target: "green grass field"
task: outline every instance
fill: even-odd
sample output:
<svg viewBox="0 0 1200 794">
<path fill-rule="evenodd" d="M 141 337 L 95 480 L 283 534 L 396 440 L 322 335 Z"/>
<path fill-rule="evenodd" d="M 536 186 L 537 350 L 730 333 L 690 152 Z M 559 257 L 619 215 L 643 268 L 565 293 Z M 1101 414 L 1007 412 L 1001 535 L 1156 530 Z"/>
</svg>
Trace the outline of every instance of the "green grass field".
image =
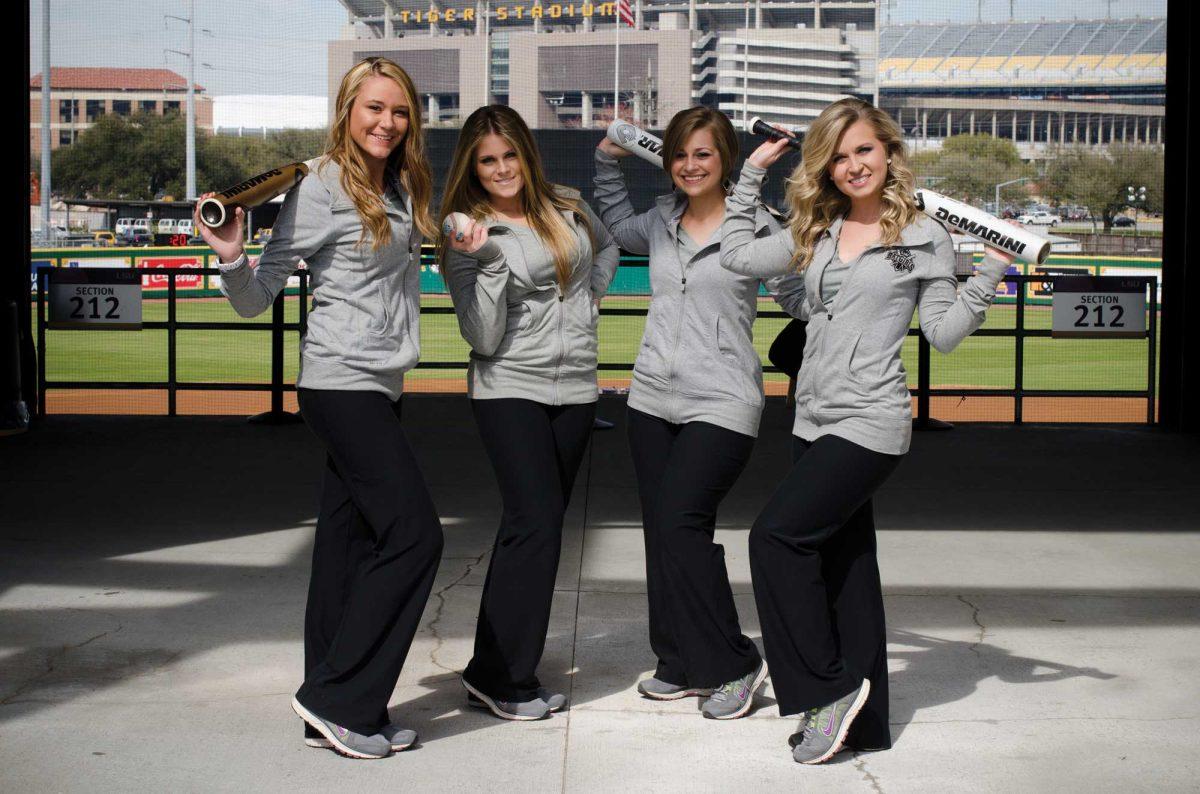
<svg viewBox="0 0 1200 794">
<path fill-rule="evenodd" d="M 1146 389 L 1147 340 L 1046 339 L 1025 340 L 1025 387 L 1031 389 Z M 136 332 L 47 331 L 46 375 L 49 381 L 165 381 L 167 376 L 167 332 L 161 329 Z M 181 382 L 270 382 L 269 332 L 183 331 L 178 332 L 177 374 Z M 932 385 L 1011 389 L 1014 379 L 1015 340 L 1009 338 L 969 338 L 951 355 L 932 353 Z M 422 320 L 422 361 L 465 362 L 468 350 L 459 333 L 454 315 L 423 315 Z M 602 316 L 600 327 L 600 361 L 607 363 L 632 362 L 636 356 L 644 321 L 643 317 Z M 177 310 L 178 321 L 243 322 L 222 299 L 179 300 Z M 772 340 L 787 320 L 761 317 L 755 324 L 755 343 L 764 361 Z M 1014 328 L 1015 307 L 998 304 L 989 311 L 986 328 Z M 298 367 L 298 339 L 294 332 L 285 337 L 285 379 L 294 382 Z M 1026 327 L 1038 329 L 1050 328 L 1050 307 L 1027 307 Z M 903 354 L 911 385 L 916 384 L 917 340 L 911 336 L 905 343 Z M 166 321 L 166 301 L 147 300 L 143 306 L 143 321 Z M 646 297 L 612 297 L 604 301 L 603 308 L 646 308 Z M 408 375 L 413 379 L 462 377 L 464 370 L 417 370 Z M 286 319 L 294 323 L 299 315 L 297 298 L 286 300 Z M 423 306 L 449 306 L 445 296 L 431 295 L 423 297 Z M 768 299 L 759 304 L 764 312 L 776 308 Z M 785 380 L 783 375 L 767 374 L 767 380 Z M 619 372 L 602 373 L 620 377 Z"/>
</svg>

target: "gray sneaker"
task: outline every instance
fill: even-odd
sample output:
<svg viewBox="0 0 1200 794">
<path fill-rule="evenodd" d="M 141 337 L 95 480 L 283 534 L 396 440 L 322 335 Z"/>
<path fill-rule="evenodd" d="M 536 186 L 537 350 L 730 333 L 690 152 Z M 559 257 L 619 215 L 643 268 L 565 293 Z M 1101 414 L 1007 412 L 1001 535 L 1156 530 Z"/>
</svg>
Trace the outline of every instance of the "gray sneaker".
<svg viewBox="0 0 1200 794">
<path fill-rule="evenodd" d="M 802 720 L 800 732 L 789 739 L 794 760 L 804 764 L 819 764 L 825 762 L 840 750 L 852 722 L 867 700 L 871 683 L 865 678 L 859 688 L 826 706 L 810 710 Z"/>
<path fill-rule="evenodd" d="M 527 702 L 507 702 L 493 699 L 474 687 L 463 678 L 461 682 L 468 692 L 468 704 L 473 706 L 471 695 L 480 702 L 481 706 L 491 711 L 494 715 L 503 719 L 522 721 L 538 720 L 547 717 L 551 710 L 550 706 L 539 697 Z"/>
<path fill-rule="evenodd" d="M 725 720 L 736 719 L 745 715 L 751 707 L 754 693 L 766 679 L 767 669 L 765 661 L 760 661 L 758 668 L 746 675 L 722 685 L 703 703 L 701 710 L 704 717 L 710 719 Z"/>
<path fill-rule="evenodd" d="M 321 734 L 329 743 L 330 749 L 345 757 L 359 759 L 377 759 L 386 757 L 391 751 L 391 746 L 388 740 L 381 735 L 364 736 L 334 723 L 325 720 L 308 710 L 294 696 L 291 703 L 294 711 L 308 724 Z"/>
<path fill-rule="evenodd" d="M 713 693 L 711 689 L 689 687 L 667 683 L 656 678 L 652 677 L 638 682 L 637 691 L 645 697 L 657 700 L 669 701 L 694 696 L 707 697 Z"/>
<path fill-rule="evenodd" d="M 388 741 L 393 752 L 399 752 L 409 748 L 417 741 L 417 733 L 412 730 L 402 728 L 394 724 L 389 724 L 380 729 L 379 735 L 383 736 Z M 306 736 L 304 740 L 308 747 L 329 749 L 332 747 L 331 742 L 322 736 Z"/>
<path fill-rule="evenodd" d="M 549 707 L 550 712 L 556 713 L 562 711 L 566 705 L 566 695 L 559 693 L 552 693 L 544 687 L 539 687 L 537 691 L 538 698 L 544 701 Z M 473 707 L 483 709 L 489 708 L 487 704 L 471 692 L 469 690 L 468 695 L 468 704 Z"/>
</svg>

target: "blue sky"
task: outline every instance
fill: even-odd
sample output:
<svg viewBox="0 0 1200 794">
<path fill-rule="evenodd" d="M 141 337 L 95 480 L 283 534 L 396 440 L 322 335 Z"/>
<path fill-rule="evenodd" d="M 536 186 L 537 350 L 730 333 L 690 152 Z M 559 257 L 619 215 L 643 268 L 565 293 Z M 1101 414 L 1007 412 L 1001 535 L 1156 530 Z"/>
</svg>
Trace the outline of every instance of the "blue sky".
<svg viewBox="0 0 1200 794">
<path fill-rule="evenodd" d="M 212 31 L 212 35 L 196 33 L 197 61 L 196 80 L 212 94 L 326 94 L 327 41 L 338 38 L 348 16 L 338 0 L 196 0 L 197 26 Z M 186 76 L 187 59 L 164 49 L 187 50 L 186 26 L 163 15 L 187 16 L 186 0 L 51 0 L 51 57 L 53 66 L 101 66 L 170 68 Z M 977 0 L 891 0 L 892 23 L 927 21 L 973 21 L 976 17 Z M 1012 0 L 1017 19 L 1102 18 L 1109 4 L 1102 0 L 1074 0 L 1066 17 L 1062 0 Z M 1160 16 L 1166 14 L 1166 0 L 1112 0 L 1113 16 Z M 30 1 L 31 74 L 42 69 L 41 38 L 43 0 Z M 983 0 L 984 21 L 1006 20 L 1009 16 L 1010 0 Z M 471 5 L 473 0 L 448 0 L 447 5 Z"/>
</svg>

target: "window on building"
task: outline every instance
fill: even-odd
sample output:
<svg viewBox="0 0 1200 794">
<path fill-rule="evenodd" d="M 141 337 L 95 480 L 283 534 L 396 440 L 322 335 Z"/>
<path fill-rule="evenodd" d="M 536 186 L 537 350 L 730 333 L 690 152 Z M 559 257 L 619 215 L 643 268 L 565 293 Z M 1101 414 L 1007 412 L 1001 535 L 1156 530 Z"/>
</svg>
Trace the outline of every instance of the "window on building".
<svg viewBox="0 0 1200 794">
<path fill-rule="evenodd" d="M 67 146 L 73 143 L 72 139 L 73 135 L 72 131 L 68 130 L 59 130 L 59 146 Z"/>
<path fill-rule="evenodd" d="M 68 123 L 79 121 L 79 100 L 59 100 L 59 120 Z"/>
<path fill-rule="evenodd" d="M 131 101 L 127 100 L 114 100 L 112 103 L 112 112 L 117 115 L 122 116 L 129 116 L 131 113 Z"/>
<path fill-rule="evenodd" d="M 164 109 L 164 114 L 172 112 L 179 113 L 181 105 L 180 101 L 164 101 L 163 105 Z"/>
<path fill-rule="evenodd" d="M 157 102 L 153 100 L 143 100 L 138 103 L 140 112 L 149 113 L 153 114 L 157 112 Z"/>
<path fill-rule="evenodd" d="M 86 100 L 86 118 L 89 123 L 94 122 L 101 116 L 105 115 L 105 106 L 103 100 Z"/>
</svg>

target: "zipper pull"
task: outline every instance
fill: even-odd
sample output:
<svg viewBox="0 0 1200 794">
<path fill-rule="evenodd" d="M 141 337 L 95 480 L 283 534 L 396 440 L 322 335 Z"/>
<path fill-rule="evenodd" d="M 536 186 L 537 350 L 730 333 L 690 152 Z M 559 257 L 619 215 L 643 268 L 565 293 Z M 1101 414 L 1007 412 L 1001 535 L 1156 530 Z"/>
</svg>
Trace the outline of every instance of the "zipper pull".
<svg viewBox="0 0 1200 794">
<path fill-rule="evenodd" d="M 686 275 L 683 275 L 681 281 L 681 292 L 686 292 Z"/>
<path fill-rule="evenodd" d="M 833 318 L 833 317 L 832 313 L 827 313 L 827 321 L 831 321 Z"/>
</svg>

